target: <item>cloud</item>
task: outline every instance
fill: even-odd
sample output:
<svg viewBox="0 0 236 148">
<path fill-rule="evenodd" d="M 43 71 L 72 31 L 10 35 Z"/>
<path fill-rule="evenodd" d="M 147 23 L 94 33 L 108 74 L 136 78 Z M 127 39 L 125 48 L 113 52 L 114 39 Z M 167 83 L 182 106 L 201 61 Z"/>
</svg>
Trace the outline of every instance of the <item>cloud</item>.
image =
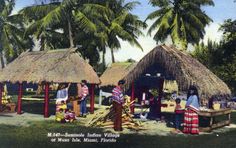
<svg viewBox="0 0 236 148">
<path fill-rule="evenodd" d="M 222 39 L 223 32 L 221 31 L 219 31 L 220 25 L 220 24 L 216 22 L 211 23 L 209 26 L 208 25 L 205 29 L 206 33 L 205 34 L 203 41 L 206 45 L 208 40 L 209 39 L 213 41 L 218 42 Z"/>
</svg>

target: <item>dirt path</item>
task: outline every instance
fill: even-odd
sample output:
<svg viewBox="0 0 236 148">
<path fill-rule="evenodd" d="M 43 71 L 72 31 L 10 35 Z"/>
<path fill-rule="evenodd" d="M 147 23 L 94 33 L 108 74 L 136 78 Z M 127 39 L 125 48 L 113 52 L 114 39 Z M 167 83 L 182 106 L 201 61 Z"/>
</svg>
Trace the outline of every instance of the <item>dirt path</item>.
<svg viewBox="0 0 236 148">
<path fill-rule="evenodd" d="M 44 118 L 43 115 L 37 114 L 35 114 L 25 113 L 21 115 L 17 115 L 16 113 L 0 113 L 0 124 L 12 125 L 17 126 L 29 126 L 31 121 L 45 121 L 54 120 L 55 118 L 55 116 L 51 116 L 48 118 Z M 129 134 L 134 133 L 144 135 L 159 135 L 164 136 L 173 135 L 173 133 L 171 131 L 175 130 L 173 128 L 167 127 L 165 122 L 159 122 L 151 120 L 146 121 L 142 122 L 143 127 L 147 129 L 146 130 L 142 130 L 136 131 L 128 129 L 124 129 L 121 133 L 125 134 Z M 218 134 L 224 132 L 226 132 L 232 129 L 236 129 L 236 124 L 230 124 L 232 125 L 228 126 L 215 130 L 211 133 L 199 133 L 202 134 Z M 91 119 L 92 115 L 88 115 L 87 118 L 79 118 L 78 122 L 79 121 L 83 126 L 85 124 Z M 111 128 L 103 130 L 113 132 L 115 131 Z M 180 135 L 184 135 L 182 134 L 177 134 Z"/>
</svg>

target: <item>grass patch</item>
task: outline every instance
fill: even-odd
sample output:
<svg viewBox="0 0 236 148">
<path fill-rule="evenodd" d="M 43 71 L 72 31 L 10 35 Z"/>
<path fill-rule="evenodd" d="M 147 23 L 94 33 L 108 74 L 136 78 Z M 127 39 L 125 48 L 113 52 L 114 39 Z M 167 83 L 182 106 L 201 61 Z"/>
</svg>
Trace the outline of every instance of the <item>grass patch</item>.
<svg viewBox="0 0 236 148">
<path fill-rule="evenodd" d="M 85 133 L 83 134 L 92 133 L 104 133 L 103 129 L 89 127 L 85 127 L 79 122 L 71 124 L 64 124 L 56 123 L 53 121 L 41 121 L 39 122 L 31 122 L 29 127 L 21 127 L 5 125 L 0 125 L 0 139 L 1 147 L 13 148 L 14 147 L 22 147 L 26 148 L 30 147 L 48 147 L 52 148 L 57 147 L 74 147 L 101 148 L 108 147 L 112 148 L 117 147 L 127 148 L 125 147 L 134 148 L 152 147 L 154 146 L 160 148 L 170 148 L 174 147 L 189 148 L 210 148 L 208 147 L 220 148 L 224 147 L 231 148 L 235 148 L 236 146 L 235 140 L 234 138 L 236 134 L 236 129 L 232 129 L 229 131 L 222 133 L 223 132 L 218 133 L 208 134 L 198 136 L 184 135 L 179 135 L 161 136 L 157 135 L 153 136 L 149 135 L 129 134 L 123 134 L 117 139 L 117 143 L 62 143 L 54 143 L 50 142 L 50 138 L 46 137 L 49 132 L 54 133 L 67 133 L 74 134 Z M 232 112 L 232 123 L 236 124 L 236 112 Z"/>
</svg>

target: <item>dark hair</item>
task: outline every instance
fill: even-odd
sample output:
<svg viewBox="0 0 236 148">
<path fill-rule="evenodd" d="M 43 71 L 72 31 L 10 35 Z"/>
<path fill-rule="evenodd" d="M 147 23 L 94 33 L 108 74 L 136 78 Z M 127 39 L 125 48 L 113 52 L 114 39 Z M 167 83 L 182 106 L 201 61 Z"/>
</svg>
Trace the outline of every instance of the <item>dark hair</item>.
<svg viewBox="0 0 236 148">
<path fill-rule="evenodd" d="M 60 102 L 64 104 L 66 102 L 63 100 Z"/>
<path fill-rule="evenodd" d="M 78 96 L 78 88 L 77 83 L 71 83 L 70 88 L 69 86 L 68 93 L 69 97 L 74 96 Z"/>
<path fill-rule="evenodd" d="M 63 89 L 63 85 L 64 87 L 68 87 L 68 83 L 60 83 L 58 86 L 57 90 L 59 90 Z"/>
<path fill-rule="evenodd" d="M 87 84 L 87 81 L 85 80 L 80 81 L 85 84 Z"/>
<path fill-rule="evenodd" d="M 61 109 L 60 107 L 59 111 L 63 111 L 62 107 Z"/>
<path fill-rule="evenodd" d="M 198 99 L 198 103 L 199 101 L 199 96 L 198 91 L 196 86 L 192 85 L 191 85 L 188 90 L 187 97 L 187 101 L 188 99 L 191 95 L 192 95 L 196 95 Z M 191 89 L 192 90 L 195 92 L 192 94 L 190 93 Z"/>
<path fill-rule="evenodd" d="M 176 104 L 180 104 L 181 100 L 180 98 L 176 98 L 176 101 L 175 99 Z"/>
<path fill-rule="evenodd" d="M 118 83 L 118 85 L 125 84 L 125 80 L 119 80 Z"/>
</svg>

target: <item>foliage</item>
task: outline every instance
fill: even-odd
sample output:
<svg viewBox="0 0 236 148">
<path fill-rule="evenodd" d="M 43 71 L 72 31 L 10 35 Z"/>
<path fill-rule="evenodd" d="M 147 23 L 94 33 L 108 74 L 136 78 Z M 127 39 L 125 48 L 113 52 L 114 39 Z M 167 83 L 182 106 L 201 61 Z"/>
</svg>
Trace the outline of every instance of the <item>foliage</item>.
<svg viewBox="0 0 236 148">
<path fill-rule="evenodd" d="M 42 4 L 34 6 L 26 7 L 19 13 L 22 14 L 29 25 L 27 29 L 26 36 L 33 35 L 37 37 L 37 39 L 41 39 L 42 50 L 45 49 L 67 48 L 68 46 L 73 47 L 75 46 L 84 58 L 89 60 L 90 64 L 96 67 L 100 59 L 99 51 L 103 53 L 103 64 L 105 67 L 105 58 L 106 48 L 110 47 L 112 54 L 112 61 L 115 62 L 113 50 L 121 48 L 119 39 L 127 41 L 131 44 L 143 49 L 137 40 L 138 36 L 143 35 L 140 29 L 147 25 L 140 20 L 139 20 L 138 16 L 134 15 L 130 12 L 139 2 L 129 2 L 127 3 L 123 0 L 88 0 L 84 1 L 78 0 L 67 0 L 59 1 L 41 0 Z"/>
<path fill-rule="evenodd" d="M 138 2 L 134 1 L 129 2 L 127 3 L 126 4 L 124 0 L 105 0 L 101 1 L 95 1 L 100 5 L 104 6 L 106 11 L 103 11 L 103 13 L 100 13 L 101 9 L 93 9 L 94 14 L 93 12 L 92 18 L 97 18 L 95 22 L 97 26 L 97 32 L 95 36 L 100 39 L 98 40 L 98 45 L 100 46 L 100 50 L 105 54 L 108 47 L 111 51 L 112 62 L 114 63 L 115 61 L 114 54 L 114 50 L 118 50 L 121 47 L 119 38 L 120 39 L 124 41 L 128 41 L 131 45 L 135 45 L 136 46 L 142 50 L 143 49 L 139 43 L 137 39 L 140 35 L 143 35 L 141 29 L 146 27 L 146 24 L 140 20 L 137 16 L 131 13 L 131 12 L 135 6 L 139 4 Z M 103 64 L 104 62 L 104 57 L 103 59 Z"/>
<path fill-rule="evenodd" d="M 223 39 L 218 44 L 210 42 L 209 40 L 207 45 L 201 44 L 197 46 L 196 47 L 192 54 L 195 57 L 202 63 L 212 70 L 217 76 L 226 82 L 233 92 L 235 92 L 236 90 L 236 30 L 236 20 L 227 19 L 224 23 L 220 28 L 223 32 Z"/>
<path fill-rule="evenodd" d="M 130 58 L 126 60 L 126 62 L 131 63 L 136 63 L 137 61 L 131 58 Z"/>
<path fill-rule="evenodd" d="M 29 37 L 25 38 L 24 37 L 24 31 L 25 33 L 24 25 L 22 22 L 22 18 L 20 15 L 16 14 L 12 15 L 12 11 L 15 5 L 15 0 L 0 0 L 0 47 L 1 57 L 4 54 L 8 62 L 10 62 L 22 52 L 33 45 L 32 41 Z M 4 60 L 1 60 L 2 64 L 3 66 L 4 64 Z M 3 57 L 0 58 L 3 59 Z"/>
<path fill-rule="evenodd" d="M 154 36 L 154 40 L 158 43 L 159 42 L 164 42 L 169 35 L 171 37 L 172 41 L 176 46 L 180 46 L 184 49 L 188 49 L 187 48 L 188 43 L 193 44 L 198 44 L 200 40 L 204 37 L 205 32 L 204 28 L 212 21 L 205 13 L 205 12 L 201 10 L 201 6 L 214 5 L 212 0 L 175 0 L 150 0 L 150 3 L 154 6 L 161 8 L 149 14 L 146 20 L 151 20 L 155 19 L 154 23 L 150 27 L 148 31 L 149 36 L 154 30 L 158 30 L 157 31 Z"/>
</svg>

